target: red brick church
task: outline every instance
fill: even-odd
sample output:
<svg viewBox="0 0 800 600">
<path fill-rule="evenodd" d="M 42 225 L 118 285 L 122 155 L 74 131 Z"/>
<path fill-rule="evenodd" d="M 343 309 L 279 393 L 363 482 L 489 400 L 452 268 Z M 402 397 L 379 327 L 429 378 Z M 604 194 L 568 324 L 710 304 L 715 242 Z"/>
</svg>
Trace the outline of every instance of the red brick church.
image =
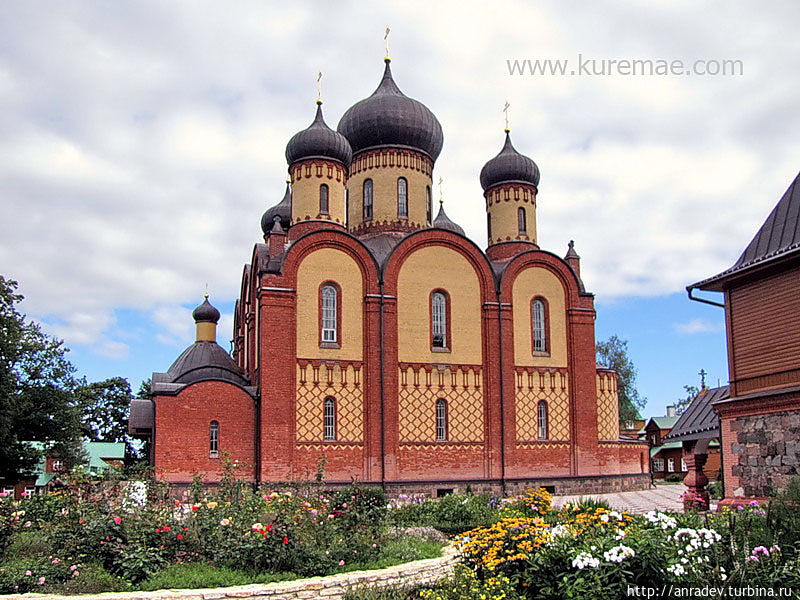
<svg viewBox="0 0 800 600">
<path fill-rule="evenodd" d="M 375 93 L 348 108 L 334 131 L 324 121 L 320 100 L 312 124 L 292 137 L 286 148 L 289 179 L 283 199 L 263 213 L 263 242 L 256 243 L 243 271 L 240 295 L 235 307 L 232 356 L 216 343 L 217 310 L 206 300 L 194 311 L 198 338 L 165 373 L 153 373 L 150 399 L 132 402 L 131 431 L 152 439 L 152 462 L 171 482 L 186 483 L 196 474 L 211 482 L 221 477 L 223 454 L 238 462 L 240 474 L 258 484 L 309 478 L 324 458 L 326 482 L 334 484 L 355 480 L 396 491 L 507 490 L 531 484 L 548 486 L 558 492 L 641 489 L 649 483 L 648 447 L 640 441 L 620 440 L 616 373 L 596 367 L 593 294 L 586 290 L 580 276 L 580 260 L 571 243 L 564 257 L 538 247 L 536 218 L 540 173 L 534 161 L 514 149 L 508 129 L 499 153 L 487 162 L 479 175 L 484 197 L 458 200 L 485 204 L 488 248 L 479 248 L 433 199 L 433 169 L 444 143 L 440 122 L 424 104 L 401 93 L 387 62 Z"/>
</svg>

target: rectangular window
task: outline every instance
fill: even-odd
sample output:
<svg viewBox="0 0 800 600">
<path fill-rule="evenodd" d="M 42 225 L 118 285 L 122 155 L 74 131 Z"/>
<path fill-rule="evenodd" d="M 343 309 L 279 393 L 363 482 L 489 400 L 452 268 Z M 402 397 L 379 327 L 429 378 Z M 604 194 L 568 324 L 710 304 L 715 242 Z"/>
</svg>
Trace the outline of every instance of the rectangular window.
<svg viewBox="0 0 800 600">
<path fill-rule="evenodd" d="M 328 398 L 324 401 L 324 441 L 336 441 L 336 421 L 335 400 Z"/>
<path fill-rule="evenodd" d="M 436 406 L 436 441 L 447 441 L 447 408 L 445 400 L 438 400 Z"/>
<path fill-rule="evenodd" d="M 398 217 L 403 218 L 408 218 L 407 188 L 407 182 L 405 178 L 400 177 L 397 182 L 398 208 Z"/>
<path fill-rule="evenodd" d="M 58 472 L 61 470 L 62 466 L 62 462 L 59 460 L 54 460 L 52 464 L 52 468 L 53 472 Z"/>
<path fill-rule="evenodd" d="M 533 348 L 534 352 L 547 352 L 546 341 L 546 333 L 545 310 L 544 301 L 536 299 L 532 303 L 532 319 L 533 341 Z"/>
<path fill-rule="evenodd" d="M 210 445 L 209 448 L 211 457 L 215 457 L 218 456 L 219 446 L 219 425 L 217 421 L 212 421 L 210 425 L 209 434 Z"/>
<path fill-rule="evenodd" d="M 653 471 L 656 472 L 663 472 L 664 470 L 664 460 L 659 458 L 653 460 Z"/>
<path fill-rule="evenodd" d="M 371 179 L 365 179 L 363 186 L 363 220 L 371 220 L 373 216 L 373 183 Z"/>
<path fill-rule="evenodd" d="M 5 498 L 6 497 L 14 498 L 15 491 L 14 487 L 4 487 L 3 490 L 3 494 L 5 494 Z"/>
<path fill-rule="evenodd" d="M 446 304 L 447 300 L 444 294 L 440 292 L 436 292 L 432 295 L 431 304 L 432 313 L 431 317 L 432 321 L 432 344 L 434 348 L 447 348 L 447 309 Z"/>
<path fill-rule="evenodd" d="M 322 342 L 327 343 L 337 343 L 337 290 L 331 285 L 327 285 L 322 288 L 322 312 L 321 316 L 322 336 Z"/>
<path fill-rule="evenodd" d="M 668 467 L 668 472 L 672 473 L 675 472 L 675 462 L 674 458 L 669 458 L 667 463 Z"/>
<path fill-rule="evenodd" d="M 36 490 L 35 486 L 27 486 L 25 487 L 25 491 L 24 493 L 26 497 L 30 497 L 36 494 Z"/>
<path fill-rule="evenodd" d="M 688 470 L 686 462 L 684 458 L 681 458 L 681 471 L 683 472 L 687 472 Z"/>
</svg>

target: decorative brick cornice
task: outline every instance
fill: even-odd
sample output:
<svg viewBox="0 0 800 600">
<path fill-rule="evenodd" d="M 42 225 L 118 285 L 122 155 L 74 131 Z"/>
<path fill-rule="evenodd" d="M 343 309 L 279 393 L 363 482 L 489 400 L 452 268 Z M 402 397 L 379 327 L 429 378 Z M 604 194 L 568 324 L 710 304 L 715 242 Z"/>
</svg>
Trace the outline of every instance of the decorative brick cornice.
<svg viewBox="0 0 800 600">
<path fill-rule="evenodd" d="M 502 183 L 490 188 L 485 192 L 486 206 L 487 209 L 496 204 L 513 201 L 518 202 L 529 203 L 535 206 L 536 202 L 536 195 L 538 191 L 535 185 L 513 182 L 511 183 Z"/>
<path fill-rule="evenodd" d="M 343 165 L 335 161 L 327 160 L 320 158 L 311 158 L 292 165 L 290 169 L 290 177 L 293 184 L 303 179 L 316 178 L 339 181 L 345 184 L 347 177 L 347 173 Z"/>
<path fill-rule="evenodd" d="M 370 220 L 364 221 L 350 230 L 350 233 L 356 236 L 371 235 L 388 232 L 405 232 L 409 233 L 426 228 L 421 224 L 416 223 L 406 219 L 396 219 L 398 220 L 386 221 Z"/>
<path fill-rule="evenodd" d="M 382 148 L 371 150 L 367 150 L 354 156 L 350 166 L 350 176 L 377 168 L 406 168 L 421 172 L 431 178 L 433 163 L 429 157 L 419 152 L 408 149 L 394 148 Z"/>
</svg>

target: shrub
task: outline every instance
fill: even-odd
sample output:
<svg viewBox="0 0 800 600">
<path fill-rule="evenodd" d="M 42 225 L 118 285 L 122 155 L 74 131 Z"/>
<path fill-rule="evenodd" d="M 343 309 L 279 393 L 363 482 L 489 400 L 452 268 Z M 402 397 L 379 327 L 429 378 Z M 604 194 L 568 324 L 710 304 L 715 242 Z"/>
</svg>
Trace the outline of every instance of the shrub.
<svg viewBox="0 0 800 600">
<path fill-rule="evenodd" d="M 382 587 L 367 586 L 354 588 L 347 591 L 342 600 L 416 600 L 420 598 L 420 592 L 423 588 L 419 586 L 409 585 L 404 586 Z"/>
<path fill-rule="evenodd" d="M 167 567 L 141 583 L 139 589 L 148 590 L 225 587 L 258 583 L 269 583 L 294 579 L 296 575 L 289 573 L 257 573 L 222 567 L 215 567 L 206 563 L 184 563 Z"/>
<path fill-rule="evenodd" d="M 439 584 L 433 589 L 419 591 L 419 597 L 425 600 L 473 600 L 500 599 L 513 600 L 520 598 L 511 580 L 504 575 L 490 576 L 483 580 L 479 579 L 475 572 L 462 566 L 457 566 L 453 578 Z"/>
<path fill-rule="evenodd" d="M 664 481 L 668 483 L 679 483 L 683 481 L 684 475 L 677 473 L 670 473 L 665 476 Z"/>
<path fill-rule="evenodd" d="M 128 582 L 111 574 L 101 565 L 96 563 L 86 565 L 81 568 L 79 576 L 71 578 L 59 585 L 46 585 L 40 590 L 44 593 L 61 594 L 96 594 L 106 592 L 115 592 L 126 591 L 131 586 Z"/>
</svg>

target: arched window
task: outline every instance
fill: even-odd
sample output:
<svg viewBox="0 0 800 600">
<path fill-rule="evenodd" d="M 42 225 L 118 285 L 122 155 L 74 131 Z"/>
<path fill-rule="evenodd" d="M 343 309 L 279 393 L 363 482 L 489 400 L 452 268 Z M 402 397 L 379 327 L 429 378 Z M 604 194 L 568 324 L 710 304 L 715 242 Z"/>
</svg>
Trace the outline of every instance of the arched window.
<svg viewBox="0 0 800 600">
<path fill-rule="evenodd" d="M 324 401 L 324 441 L 336 441 L 336 401 L 331 397 L 327 397 Z"/>
<path fill-rule="evenodd" d="M 373 183 L 371 179 L 366 179 L 363 184 L 363 220 L 371 220 L 373 216 Z"/>
<path fill-rule="evenodd" d="M 321 342 L 326 343 L 336 343 L 338 339 L 338 290 L 333 284 L 326 284 L 321 287 L 321 297 L 320 301 L 321 309 Z"/>
<path fill-rule="evenodd" d="M 547 323 L 547 308 L 544 300 L 537 298 L 532 301 L 531 306 L 532 340 L 532 344 L 533 352 L 548 352 L 547 335 L 548 324 Z"/>
<path fill-rule="evenodd" d="M 447 402 L 443 399 L 438 399 L 436 402 L 436 441 L 447 441 Z"/>
<path fill-rule="evenodd" d="M 403 218 L 408 218 L 408 190 L 407 181 L 403 176 L 397 179 L 397 193 L 398 213 L 398 217 Z"/>
<path fill-rule="evenodd" d="M 329 189 L 327 184 L 321 184 L 320 188 L 319 209 L 320 214 L 329 214 Z"/>
<path fill-rule="evenodd" d="M 540 440 L 544 440 L 548 439 L 548 407 L 546 401 L 539 401 L 537 409 L 538 433 L 538 437 Z"/>
<path fill-rule="evenodd" d="M 431 190 L 430 186 L 426 186 L 426 208 L 427 224 L 430 226 L 432 223 L 432 201 Z"/>
<path fill-rule="evenodd" d="M 211 421 L 209 431 L 209 442 L 210 456 L 217 456 L 219 451 L 219 423 L 215 420 Z"/>
<path fill-rule="evenodd" d="M 448 317 L 448 299 L 446 293 L 442 291 L 434 291 L 431 296 L 431 348 L 448 349 L 448 332 L 449 328 Z"/>
<path fill-rule="evenodd" d="M 487 232 L 488 240 L 491 244 L 492 236 L 492 225 L 491 214 L 487 214 Z"/>
<path fill-rule="evenodd" d="M 524 207 L 518 207 L 518 229 L 520 235 L 527 235 L 526 218 L 526 213 Z"/>
</svg>

